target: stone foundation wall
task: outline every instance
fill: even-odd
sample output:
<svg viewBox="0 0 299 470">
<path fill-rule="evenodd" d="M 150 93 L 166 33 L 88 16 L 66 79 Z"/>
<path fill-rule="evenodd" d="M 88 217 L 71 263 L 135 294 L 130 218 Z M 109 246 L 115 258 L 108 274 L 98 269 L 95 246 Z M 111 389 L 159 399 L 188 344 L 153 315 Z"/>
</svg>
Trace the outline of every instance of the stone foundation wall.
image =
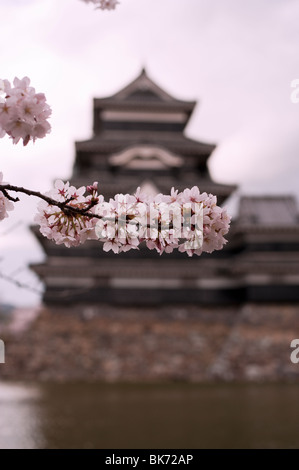
<svg viewBox="0 0 299 470">
<path fill-rule="evenodd" d="M 5 342 L 6 352 L 6 363 L 0 365 L 0 378 L 18 380 L 47 380 L 62 381 L 71 380 L 134 381 L 186 381 L 201 382 L 214 380 L 235 381 L 270 381 L 299 379 L 299 364 L 293 364 L 290 360 L 292 339 L 299 337 L 299 305 L 260 305 L 248 304 L 241 307 L 205 308 L 190 306 L 184 308 L 172 306 L 146 309 L 128 308 L 114 308 L 109 306 L 43 310 L 36 318 L 32 317 L 26 328 L 3 327 L 0 336 Z"/>
</svg>

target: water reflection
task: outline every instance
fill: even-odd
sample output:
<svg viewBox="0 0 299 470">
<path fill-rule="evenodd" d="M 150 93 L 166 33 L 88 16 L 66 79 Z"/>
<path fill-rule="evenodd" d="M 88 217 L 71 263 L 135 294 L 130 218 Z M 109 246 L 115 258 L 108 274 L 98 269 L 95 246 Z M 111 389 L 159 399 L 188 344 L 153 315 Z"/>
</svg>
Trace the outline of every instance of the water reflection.
<svg viewBox="0 0 299 470">
<path fill-rule="evenodd" d="M 92 384 L 42 384 L 33 386 L 0 384 L 0 448 L 7 448 L 166 448 L 260 448 L 299 447 L 299 426 L 298 385 L 188 385 L 180 384 L 158 385 L 114 385 Z"/>
<path fill-rule="evenodd" d="M 0 449 L 30 449 L 39 448 L 43 445 L 40 424 L 38 404 L 40 395 L 40 391 L 37 387 L 18 384 L 6 384 L 0 383 Z"/>
</svg>

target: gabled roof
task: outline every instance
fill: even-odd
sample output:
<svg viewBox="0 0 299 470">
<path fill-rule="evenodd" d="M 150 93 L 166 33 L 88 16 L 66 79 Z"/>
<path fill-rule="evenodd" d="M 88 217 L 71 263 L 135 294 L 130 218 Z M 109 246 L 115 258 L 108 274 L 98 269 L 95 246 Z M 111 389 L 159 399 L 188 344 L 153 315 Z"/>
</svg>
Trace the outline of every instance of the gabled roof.
<svg viewBox="0 0 299 470">
<path fill-rule="evenodd" d="M 173 107 L 174 105 L 188 109 L 191 113 L 196 103 L 195 101 L 185 101 L 176 99 L 160 87 L 152 80 L 148 77 L 144 67 L 138 77 L 125 87 L 115 94 L 105 98 L 96 98 L 94 101 L 96 107 L 107 104 L 121 104 L 134 105 L 141 101 L 149 105 L 167 105 Z"/>
<path fill-rule="evenodd" d="M 124 88 L 112 96 L 116 99 L 126 100 L 130 99 L 134 99 L 136 93 L 148 93 L 158 100 L 166 101 L 175 100 L 174 98 L 161 88 L 149 78 L 147 74 L 145 69 L 143 68 L 139 76 L 132 82 Z"/>
<path fill-rule="evenodd" d="M 252 227 L 280 227 L 284 228 L 289 227 L 299 227 L 299 216 L 295 197 L 289 196 L 248 196 L 240 198 L 240 205 L 238 223 L 244 225 Z"/>
</svg>

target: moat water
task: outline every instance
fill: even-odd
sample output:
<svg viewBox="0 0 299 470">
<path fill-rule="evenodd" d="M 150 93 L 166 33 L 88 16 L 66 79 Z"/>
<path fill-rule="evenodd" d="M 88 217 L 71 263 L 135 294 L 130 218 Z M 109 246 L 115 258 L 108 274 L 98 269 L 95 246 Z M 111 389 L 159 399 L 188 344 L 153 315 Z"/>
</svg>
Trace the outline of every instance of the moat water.
<svg viewBox="0 0 299 470">
<path fill-rule="evenodd" d="M 299 384 L 235 385 L 191 385 L 183 384 L 151 385 L 128 385 L 75 383 L 71 384 L 9 383 L 1 382 L 0 387 L 0 449 L 17 448 L 26 449 L 51 448 L 93 448 L 97 449 L 130 448 L 184 449 L 201 448 L 299 448 Z"/>
</svg>

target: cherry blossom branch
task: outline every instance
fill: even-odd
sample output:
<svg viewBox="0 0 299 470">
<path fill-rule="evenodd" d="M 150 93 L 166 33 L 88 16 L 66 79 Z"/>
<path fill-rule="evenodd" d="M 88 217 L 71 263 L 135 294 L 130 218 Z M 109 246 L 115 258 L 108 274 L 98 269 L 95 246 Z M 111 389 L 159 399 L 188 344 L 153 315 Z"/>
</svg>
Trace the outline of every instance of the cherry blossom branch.
<svg viewBox="0 0 299 470">
<path fill-rule="evenodd" d="M 140 242 L 145 242 L 149 249 L 156 249 L 161 255 L 163 252 L 170 253 L 175 249 L 186 253 L 190 256 L 194 254 L 200 255 L 203 251 L 210 253 L 215 250 L 220 250 L 226 242 L 224 236 L 229 230 L 230 218 L 225 209 L 218 206 L 216 196 L 205 193 L 201 194 L 198 187 L 187 189 L 180 193 L 172 188 L 170 195 L 157 194 L 154 198 L 141 193 L 139 187 L 134 195 L 124 194 L 119 194 L 105 203 L 103 196 L 98 194 L 98 183 L 85 187 L 76 188 L 60 180 L 55 181 L 55 188 L 45 194 L 32 190 L 3 182 L 0 173 L 0 220 L 8 216 L 7 211 L 12 210 L 13 206 L 12 202 L 18 202 L 20 198 L 11 196 L 10 192 L 17 192 L 36 197 L 41 200 L 38 206 L 38 213 L 34 219 L 40 226 L 40 231 L 44 236 L 58 244 L 63 244 L 68 247 L 78 246 L 88 240 L 95 240 L 102 241 L 104 251 L 112 250 L 115 254 L 133 249 L 139 249 Z"/>
<path fill-rule="evenodd" d="M 70 197 L 63 202 L 60 202 L 37 191 L 32 190 L 21 187 L 8 184 L 0 184 L 0 190 L 4 195 L 7 199 L 13 202 L 18 202 L 21 200 L 17 197 L 13 197 L 6 191 L 11 191 L 23 193 L 29 196 L 33 196 L 41 199 L 48 203 L 51 206 L 56 206 L 62 210 L 65 215 L 83 215 L 89 218 L 95 218 L 101 220 L 105 220 L 105 222 L 128 222 L 133 224 L 137 224 L 138 222 L 133 220 L 133 215 L 125 215 L 125 217 L 118 216 L 113 218 L 109 217 L 102 216 L 95 213 L 88 212 L 92 207 L 96 206 L 99 202 L 97 198 L 91 200 L 87 207 L 82 209 L 70 205 L 68 204 L 76 198 Z M 162 230 L 167 228 L 172 229 L 174 224 L 163 225 L 160 221 L 158 224 L 158 229 Z M 145 224 L 141 226 L 143 226 L 146 228 L 151 228 L 151 224 Z"/>
<path fill-rule="evenodd" d="M 7 199 L 13 202 L 18 202 L 21 200 L 17 197 L 13 197 L 6 191 L 12 191 L 16 192 L 23 193 L 29 196 L 33 196 L 39 198 L 43 200 L 52 206 L 56 206 L 62 210 L 66 215 L 77 215 L 75 214 L 84 215 L 85 217 L 102 219 L 102 217 L 96 214 L 91 213 L 87 212 L 93 207 L 99 203 L 96 199 L 90 201 L 87 207 L 80 209 L 68 204 L 75 198 L 71 197 L 62 202 L 60 202 L 37 191 L 32 190 L 17 186 L 8 184 L 0 184 L 0 190 Z"/>
</svg>

